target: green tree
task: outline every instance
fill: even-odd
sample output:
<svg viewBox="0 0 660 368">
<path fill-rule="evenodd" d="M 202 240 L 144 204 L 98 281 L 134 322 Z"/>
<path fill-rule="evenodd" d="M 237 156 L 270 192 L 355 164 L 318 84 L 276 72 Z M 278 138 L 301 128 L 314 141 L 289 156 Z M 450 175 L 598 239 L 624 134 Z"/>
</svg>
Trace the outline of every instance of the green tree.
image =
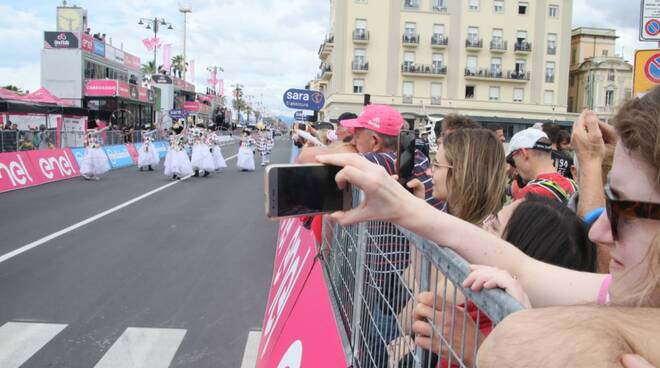
<svg viewBox="0 0 660 368">
<path fill-rule="evenodd" d="M 7 85 L 2 87 L 0 87 L 14 92 L 15 92 L 22 95 L 23 94 L 25 94 L 25 91 L 24 91 L 20 88 L 16 86 L 12 85 Z"/>
<path fill-rule="evenodd" d="M 157 73 L 157 71 L 155 63 L 152 61 L 148 61 L 147 63 L 143 64 L 142 63 L 141 71 L 143 75 L 152 75 Z"/>
<path fill-rule="evenodd" d="M 172 75 L 177 76 L 182 79 L 182 74 L 187 71 L 187 64 L 184 59 L 183 55 L 177 55 L 173 57 L 171 61 Z"/>
</svg>

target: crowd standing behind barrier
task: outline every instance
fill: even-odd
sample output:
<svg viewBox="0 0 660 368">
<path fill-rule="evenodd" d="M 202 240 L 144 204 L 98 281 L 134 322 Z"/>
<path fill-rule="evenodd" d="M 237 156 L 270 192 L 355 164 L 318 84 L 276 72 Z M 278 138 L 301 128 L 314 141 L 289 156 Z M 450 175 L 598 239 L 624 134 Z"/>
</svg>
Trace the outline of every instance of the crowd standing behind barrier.
<svg viewBox="0 0 660 368">
<path fill-rule="evenodd" d="M 0 152 L 4 152 L 25 151 L 39 148 L 34 143 L 34 137 L 41 133 L 37 130 L 0 130 Z M 49 143 L 49 148 L 67 148 L 82 147 L 84 139 L 84 131 L 58 131 L 54 129 L 48 129 L 42 133 L 46 136 Z M 108 130 L 102 134 L 104 145 L 111 145 L 131 143 L 140 143 L 144 140 L 142 135 L 143 131 L 139 130 L 122 131 L 116 130 Z M 159 131 L 154 136 L 155 140 L 166 140 L 167 136 L 166 131 Z"/>
</svg>

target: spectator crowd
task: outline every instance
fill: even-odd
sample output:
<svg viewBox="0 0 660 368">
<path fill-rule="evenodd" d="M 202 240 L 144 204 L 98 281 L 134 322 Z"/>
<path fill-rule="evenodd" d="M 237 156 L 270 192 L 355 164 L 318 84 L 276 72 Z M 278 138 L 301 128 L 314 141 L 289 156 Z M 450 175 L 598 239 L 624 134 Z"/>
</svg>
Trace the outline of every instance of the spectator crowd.
<svg viewBox="0 0 660 368">
<path fill-rule="evenodd" d="M 475 361 L 466 355 L 465 365 L 484 367 L 660 367 L 660 164 L 660 86 L 644 96 L 628 100 L 608 123 L 601 122 L 595 113 L 585 109 L 570 130 L 553 124 L 539 124 L 516 133 L 506 144 L 502 127 L 485 128 L 467 116 L 449 115 L 435 125 L 433 132 L 417 132 L 414 178 L 403 187 L 396 179 L 397 139 L 402 129 L 411 129 L 396 108 L 384 105 L 367 105 L 359 115 L 344 113 L 334 123 L 296 124 L 291 136 L 300 150 L 296 163 L 324 163 L 343 167 L 335 179 L 341 188 L 349 184 L 362 190 L 366 199 L 357 208 L 331 214 L 329 219 L 345 226 L 367 221 L 387 222 L 392 225 L 378 230 L 396 237 L 398 226 L 451 249 L 470 263 L 472 271 L 459 287 L 474 290 L 501 288 L 526 308 L 511 315 L 494 328 L 477 328 L 477 334 L 465 336 L 466 349 L 479 349 Z M 442 358 L 448 353 L 438 337 L 450 333 L 440 322 L 443 303 L 449 302 L 471 308 L 462 293 L 436 293 L 421 290 L 415 278 L 400 280 L 419 258 L 410 243 L 379 240 L 368 246 L 366 264 L 373 279 L 365 292 L 378 296 L 371 315 L 373 327 L 370 350 L 377 352 L 369 364 L 377 367 L 400 366 L 387 355 L 398 339 L 414 335 L 414 345 L 428 350 L 433 367 L 449 366 Z M 406 313 L 415 317 L 409 328 L 397 324 Z M 445 283 L 441 274 L 435 273 L 430 284 Z M 405 298 L 401 288 L 409 289 L 414 298 Z M 474 327 L 475 319 L 462 322 Z"/>
</svg>

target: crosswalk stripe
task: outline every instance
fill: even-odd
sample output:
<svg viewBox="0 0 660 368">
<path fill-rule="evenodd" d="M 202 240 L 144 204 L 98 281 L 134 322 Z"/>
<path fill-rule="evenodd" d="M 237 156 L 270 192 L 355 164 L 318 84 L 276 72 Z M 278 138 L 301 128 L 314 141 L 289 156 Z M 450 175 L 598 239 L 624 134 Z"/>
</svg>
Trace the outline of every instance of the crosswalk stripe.
<svg viewBox="0 0 660 368">
<path fill-rule="evenodd" d="M 9 322 L 0 327 L 0 367 L 7 368 L 18 368 L 63 330 L 68 325 L 64 324 L 30 323 L 18 322 Z"/>
<path fill-rule="evenodd" d="M 95 368 L 114 368 L 118 367 L 127 368 L 165 368 L 169 366 L 187 331 L 183 329 L 136 328 L 130 326 L 122 334 L 102 358 L 95 366 Z"/>
</svg>

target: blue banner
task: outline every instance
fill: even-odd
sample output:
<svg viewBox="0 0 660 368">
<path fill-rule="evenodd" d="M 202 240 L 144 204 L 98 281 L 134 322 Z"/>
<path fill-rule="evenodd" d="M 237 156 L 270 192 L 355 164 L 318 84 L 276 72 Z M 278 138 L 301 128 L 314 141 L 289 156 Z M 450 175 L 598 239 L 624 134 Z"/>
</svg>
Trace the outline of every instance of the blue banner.
<svg viewBox="0 0 660 368">
<path fill-rule="evenodd" d="M 84 156 L 85 148 L 71 148 L 71 150 L 77 163 L 79 168 L 80 168 L 82 164 L 82 160 Z"/>
<path fill-rule="evenodd" d="M 105 45 L 104 41 L 99 40 L 95 38 L 93 42 L 94 48 L 94 54 L 104 57 L 105 57 Z"/>
<path fill-rule="evenodd" d="M 321 110 L 323 107 L 325 102 L 324 95 L 319 91 L 295 89 L 288 89 L 283 96 L 283 101 L 286 106 L 293 109 L 297 109 L 317 111 Z"/>
<path fill-rule="evenodd" d="M 124 145 L 112 145 L 108 146 L 104 146 L 103 148 L 111 164 L 112 169 L 126 167 L 134 165 L 133 159 L 131 157 L 126 146 Z"/>
</svg>

